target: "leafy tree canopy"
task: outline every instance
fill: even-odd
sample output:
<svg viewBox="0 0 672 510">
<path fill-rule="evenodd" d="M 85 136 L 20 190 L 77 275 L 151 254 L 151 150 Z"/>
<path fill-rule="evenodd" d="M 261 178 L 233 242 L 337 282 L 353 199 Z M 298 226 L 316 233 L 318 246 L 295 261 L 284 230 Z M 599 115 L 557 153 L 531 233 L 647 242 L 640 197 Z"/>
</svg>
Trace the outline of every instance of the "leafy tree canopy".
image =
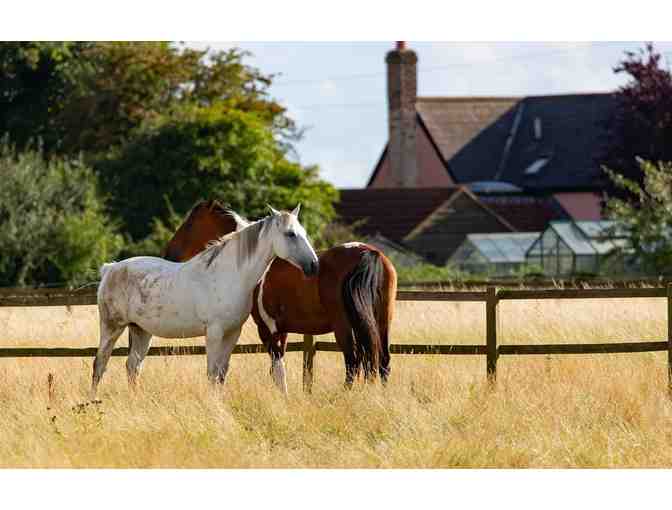
<svg viewBox="0 0 672 510">
<path fill-rule="evenodd" d="M 617 91 L 618 107 L 609 127 L 609 142 L 606 156 L 603 160 L 606 166 L 616 173 L 641 185 L 646 179 L 636 158 L 641 158 L 648 161 L 672 161 L 672 75 L 669 70 L 662 67 L 660 54 L 656 52 L 652 44 L 647 44 L 644 49 L 636 53 L 628 51 L 624 60 L 614 69 L 616 73 L 626 73 L 630 78 L 629 82 Z M 627 189 L 614 185 L 609 193 L 622 197 L 627 195 Z"/>
<path fill-rule="evenodd" d="M 607 211 L 610 217 L 617 221 L 617 229 L 626 234 L 629 238 L 636 257 L 645 272 L 656 274 L 670 274 L 672 270 L 672 163 L 660 162 L 656 164 L 639 159 L 638 164 L 643 177 L 642 185 L 608 169 L 604 169 L 618 188 L 627 191 L 629 197 L 635 197 L 634 199 L 612 198 L 607 202 Z"/>
<path fill-rule="evenodd" d="M 207 107 L 193 107 L 176 112 L 175 116 L 153 124 L 137 134 L 133 140 L 96 164 L 107 190 L 114 190 L 111 206 L 124 223 L 134 241 L 140 241 L 154 229 L 160 231 L 162 226 L 152 225 L 151 219 L 156 218 L 164 224 L 170 223 L 171 209 L 183 215 L 200 199 L 215 198 L 250 218 L 256 218 L 267 214 L 267 205 L 289 209 L 302 202 L 302 222 L 311 234 L 317 234 L 322 224 L 328 222 L 334 215 L 332 204 L 337 198 L 337 192 L 331 185 L 319 179 L 316 167 L 304 167 L 289 160 L 264 121 L 256 114 L 228 108 L 225 104 Z"/>
<path fill-rule="evenodd" d="M 158 253 L 176 218 L 185 214 L 198 199 L 216 198 L 252 218 L 266 214 L 266 202 L 277 208 L 293 208 L 298 201 L 304 203 L 302 220 L 313 236 L 335 215 L 332 206 L 337 190 L 319 179 L 317 168 L 301 166 L 289 157 L 292 142 L 299 139 L 302 134 L 280 105 L 267 94 L 273 77 L 242 63 L 246 54 L 237 49 L 213 52 L 194 50 L 163 42 L 96 42 L 92 43 L 0 43 L 0 67 L 7 78 L 0 86 L 0 127 L 19 148 L 29 147 L 34 136 L 41 136 L 45 155 L 82 160 L 95 171 L 106 194 L 110 196 L 111 213 L 128 239 L 125 254 Z"/>
<path fill-rule="evenodd" d="M 275 134 L 288 143 L 301 135 L 295 125 L 285 114 L 285 109 L 266 94 L 272 78 L 241 62 L 247 54 L 237 49 L 213 52 L 181 48 L 167 42 L 99 42 L 92 43 L 0 43 L 0 68 L 5 78 L 0 86 L 0 129 L 10 133 L 12 140 L 22 146 L 37 135 L 43 138 L 46 151 L 72 155 L 100 153 L 124 143 L 132 136 L 133 130 L 158 117 L 172 115 L 175 110 L 187 105 L 205 106 L 223 104 L 232 109 L 255 113 L 271 127 Z"/>
<path fill-rule="evenodd" d="M 38 137 L 42 139 L 45 149 L 53 147 L 57 144 L 60 131 L 56 123 L 56 119 L 71 83 L 71 75 L 76 65 L 78 55 L 83 48 L 82 43 L 56 42 L 2 42 L 0 48 L 0 132 L 9 134 L 13 142 L 22 148 Z"/>
</svg>

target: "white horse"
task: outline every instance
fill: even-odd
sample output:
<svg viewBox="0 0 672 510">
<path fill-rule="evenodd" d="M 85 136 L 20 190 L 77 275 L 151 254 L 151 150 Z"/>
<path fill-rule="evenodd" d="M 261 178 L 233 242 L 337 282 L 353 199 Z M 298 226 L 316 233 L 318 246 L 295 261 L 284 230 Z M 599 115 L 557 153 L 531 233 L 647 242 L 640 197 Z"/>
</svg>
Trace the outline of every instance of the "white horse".
<svg viewBox="0 0 672 510">
<path fill-rule="evenodd" d="M 155 257 L 135 257 L 116 263 L 104 264 L 101 269 L 101 281 L 98 291 L 98 303 L 100 319 L 100 344 L 94 361 L 91 394 L 93 399 L 117 339 L 128 325 L 129 329 L 129 353 L 126 365 L 129 383 L 135 383 L 143 361 L 149 350 L 152 334 L 170 339 L 206 335 L 207 371 L 210 381 L 224 382 L 233 349 L 240 335 L 242 326 L 251 312 L 253 290 L 275 257 L 280 257 L 300 268 L 308 276 L 316 275 L 318 268 L 318 259 L 298 218 L 300 204 L 290 213 L 271 210 L 272 214 L 223 237 L 194 258 L 184 263 L 171 262 Z"/>
</svg>

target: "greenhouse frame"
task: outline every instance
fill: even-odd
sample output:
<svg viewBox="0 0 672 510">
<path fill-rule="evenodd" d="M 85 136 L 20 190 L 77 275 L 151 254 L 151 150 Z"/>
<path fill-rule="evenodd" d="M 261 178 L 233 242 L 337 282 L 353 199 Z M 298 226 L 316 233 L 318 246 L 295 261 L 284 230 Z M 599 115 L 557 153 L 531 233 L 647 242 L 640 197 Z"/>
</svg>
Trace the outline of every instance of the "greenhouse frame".
<svg viewBox="0 0 672 510">
<path fill-rule="evenodd" d="M 627 239 L 622 231 L 617 231 L 615 221 L 551 221 L 548 226 L 529 249 L 526 257 L 528 265 L 539 267 L 544 274 L 561 276 L 576 274 L 597 274 L 602 270 L 609 270 L 613 272 L 626 272 L 625 258 L 619 255 L 629 246 Z"/>
<path fill-rule="evenodd" d="M 524 233 L 500 233 L 468 234 L 466 238 L 447 262 L 460 270 L 472 273 L 482 273 L 497 276 L 503 276 L 510 275 L 523 268 L 526 263 L 526 254 L 528 250 L 540 236 L 541 232 L 528 232 Z"/>
</svg>

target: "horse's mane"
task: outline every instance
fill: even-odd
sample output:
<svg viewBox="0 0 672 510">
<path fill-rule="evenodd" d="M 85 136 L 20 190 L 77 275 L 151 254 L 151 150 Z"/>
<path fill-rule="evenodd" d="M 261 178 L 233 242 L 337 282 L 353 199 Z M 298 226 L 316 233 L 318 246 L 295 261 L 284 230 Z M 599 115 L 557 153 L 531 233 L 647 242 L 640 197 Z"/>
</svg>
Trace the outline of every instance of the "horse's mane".
<svg viewBox="0 0 672 510">
<path fill-rule="evenodd" d="M 242 266 L 254 253 L 260 239 L 267 227 L 273 220 L 274 216 L 267 216 L 255 222 L 251 222 L 241 217 L 234 212 L 229 210 L 240 229 L 225 235 L 216 240 L 210 242 L 207 247 L 199 256 L 206 260 L 206 267 L 207 269 L 223 250 L 226 245 L 232 241 L 237 241 L 237 263 L 238 267 Z"/>
<path fill-rule="evenodd" d="M 236 230 L 240 230 L 251 224 L 248 220 L 231 209 L 231 208 L 223 206 L 220 202 L 214 199 L 207 200 L 203 200 L 195 204 L 188 213 L 182 225 L 188 227 L 193 224 L 195 213 L 201 210 L 206 209 L 223 217 L 227 217 L 233 219 L 236 225 Z"/>
<path fill-rule="evenodd" d="M 217 200 L 211 199 L 206 202 L 202 202 L 202 206 L 207 207 L 211 210 L 222 216 L 231 217 L 235 221 L 236 225 L 236 230 L 241 230 L 246 227 L 250 225 L 251 222 L 242 216 L 237 213 L 229 207 L 222 206 Z"/>
</svg>

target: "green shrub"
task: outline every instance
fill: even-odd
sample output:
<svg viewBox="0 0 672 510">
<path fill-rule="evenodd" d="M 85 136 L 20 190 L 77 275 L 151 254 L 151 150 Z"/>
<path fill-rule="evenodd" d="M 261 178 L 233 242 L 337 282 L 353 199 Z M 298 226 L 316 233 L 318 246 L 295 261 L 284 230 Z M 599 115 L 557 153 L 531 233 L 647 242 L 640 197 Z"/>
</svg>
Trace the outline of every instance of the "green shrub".
<svg viewBox="0 0 672 510">
<path fill-rule="evenodd" d="M 45 160 L 40 146 L 19 153 L 6 139 L 0 141 L 0 257 L 0 286 L 35 285 L 55 282 L 74 284 L 97 279 L 97 268 L 118 254 L 124 242 L 105 213 L 94 173 L 79 161 Z"/>
<path fill-rule="evenodd" d="M 399 284 L 408 283 L 417 283 L 439 281 L 462 281 L 466 279 L 473 278 L 473 276 L 458 270 L 450 266 L 437 266 L 427 263 L 423 263 L 411 266 L 407 266 L 395 265 L 398 277 Z M 392 261 L 394 264 L 394 259 L 392 256 Z"/>
</svg>

